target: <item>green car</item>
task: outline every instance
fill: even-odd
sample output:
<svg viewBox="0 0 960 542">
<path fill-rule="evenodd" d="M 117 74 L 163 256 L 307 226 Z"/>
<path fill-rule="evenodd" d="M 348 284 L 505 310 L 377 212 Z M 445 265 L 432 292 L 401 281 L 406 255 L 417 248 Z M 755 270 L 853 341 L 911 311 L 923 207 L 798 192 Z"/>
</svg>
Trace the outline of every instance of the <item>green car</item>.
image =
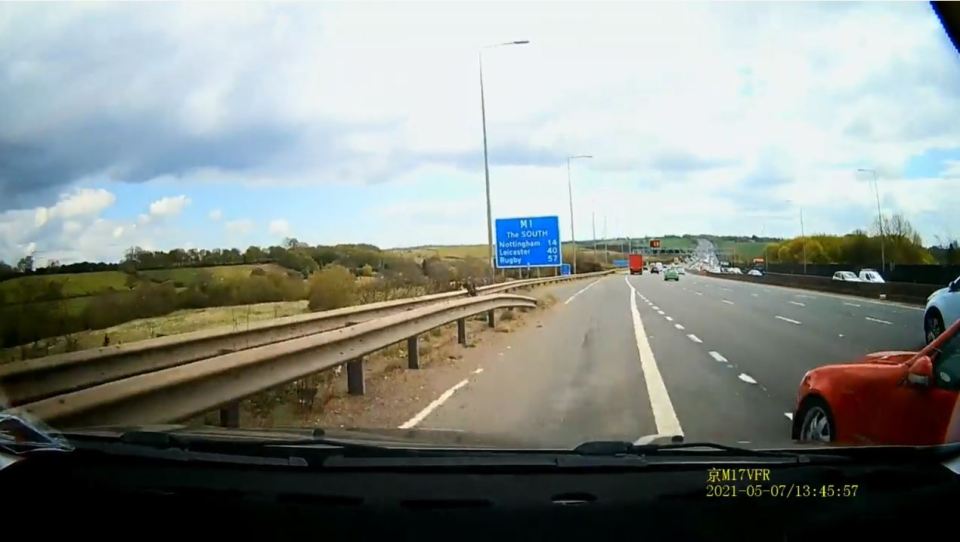
<svg viewBox="0 0 960 542">
<path fill-rule="evenodd" d="M 669 267 L 664 272 L 664 280 L 666 281 L 673 280 L 678 281 L 680 280 L 680 276 L 679 272 L 676 267 Z"/>
</svg>

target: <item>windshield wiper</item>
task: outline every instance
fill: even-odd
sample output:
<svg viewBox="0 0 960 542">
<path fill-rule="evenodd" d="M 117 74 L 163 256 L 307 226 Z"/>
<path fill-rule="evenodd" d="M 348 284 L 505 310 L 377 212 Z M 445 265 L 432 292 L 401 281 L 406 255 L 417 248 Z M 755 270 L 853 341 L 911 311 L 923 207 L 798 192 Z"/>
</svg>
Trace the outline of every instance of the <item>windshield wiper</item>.
<svg viewBox="0 0 960 542">
<path fill-rule="evenodd" d="M 49 450 L 64 451 L 71 451 L 71 446 L 52 430 L 41 423 L 31 421 L 21 416 L 3 411 L 0 415 L 0 446 L 14 453 L 21 453 L 27 451 Z"/>
<path fill-rule="evenodd" d="M 640 456 L 673 455 L 681 454 L 693 457 L 717 457 L 784 458 L 795 459 L 799 462 L 810 462 L 810 455 L 806 453 L 800 453 L 782 450 L 757 450 L 707 442 L 687 442 L 660 444 L 637 444 L 627 441 L 589 441 L 580 444 L 573 449 L 574 453 L 587 456 Z M 835 459 L 839 459 L 843 457 L 838 455 Z"/>
<path fill-rule="evenodd" d="M 145 449 L 171 453 L 216 454 L 239 456 L 290 456 L 289 451 L 296 448 L 305 449 L 321 453 L 327 451 L 354 456 L 366 455 L 377 456 L 409 456 L 417 451 L 326 437 L 322 429 L 317 429 L 302 438 L 273 438 L 265 437 L 185 435 L 162 431 L 136 430 L 126 431 L 117 435 L 103 435 L 84 433 L 66 433 L 78 448 L 108 450 L 114 452 L 136 449 Z"/>
</svg>

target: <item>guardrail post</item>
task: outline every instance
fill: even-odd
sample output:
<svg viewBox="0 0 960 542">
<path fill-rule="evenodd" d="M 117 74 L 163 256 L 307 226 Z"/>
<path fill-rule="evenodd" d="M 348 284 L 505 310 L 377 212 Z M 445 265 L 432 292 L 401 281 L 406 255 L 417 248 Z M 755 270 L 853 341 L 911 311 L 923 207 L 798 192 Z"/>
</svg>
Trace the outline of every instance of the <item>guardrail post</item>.
<svg viewBox="0 0 960 542">
<path fill-rule="evenodd" d="M 466 321 L 463 317 L 457 320 L 457 330 L 458 344 L 466 346 L 467 342 L 466 335 Z"/>
<path fill-rule="evenodd" d="M 493 328 L 495 327 L 495 311 L 490 309 L 487 313 L 487 323 L 488 327 Z"/>
<path fill-rule="evenodd" d="M 365 392 L 365 388 L 363 370 L 363 357 L 361 357 L 347 362 L 347 369 L 348 391 L 349 395 L 363 395 Z"/>
<path fill-rule="evenodd" d="M 408 369 L 420 369 L 419 358 L 419 336 L 416 335 L 407 339 L 408 365 Z"/>
<path fill-rule="evenodd" d="M 238 428 L 240 425 L 240 411 L 239 407 L 240 405 L 239 401 L 235 401 L 223 406 L 219 410 L 219 414 L 220 426 L 230 428 Z"/>
</svg>

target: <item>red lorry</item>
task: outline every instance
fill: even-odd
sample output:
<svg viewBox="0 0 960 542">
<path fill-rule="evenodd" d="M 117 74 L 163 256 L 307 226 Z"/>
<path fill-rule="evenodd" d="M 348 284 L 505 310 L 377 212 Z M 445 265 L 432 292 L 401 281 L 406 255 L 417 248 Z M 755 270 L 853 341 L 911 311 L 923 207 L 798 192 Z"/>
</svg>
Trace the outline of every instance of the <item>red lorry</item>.
<svg viewBox="0 0 960 542">
<path fill-rule="evenodd" d="M 629 267 L 629 271 L 631 275 L 636 274 L 642 274 L 643 270 L 643 258 L 641 254 L 630 254 L 628 263 Z"/>
</svg>

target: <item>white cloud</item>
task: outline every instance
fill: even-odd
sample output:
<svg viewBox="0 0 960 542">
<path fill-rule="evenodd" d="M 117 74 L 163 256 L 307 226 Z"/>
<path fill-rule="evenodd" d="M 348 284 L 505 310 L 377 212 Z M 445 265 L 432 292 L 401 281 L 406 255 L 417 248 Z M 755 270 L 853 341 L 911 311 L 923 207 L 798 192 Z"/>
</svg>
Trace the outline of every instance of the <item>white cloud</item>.
<svg viewBox="0 0 960 542">
<path fill-rule="evenodd" d="M 112 235 L 115 239 L 119 238 L 123 235 L 124 231 L 124 227 L 122 226 L 118 226 L 113 230 Z"/>
<path fill-rule="evenodd" d="M 190 203 L 190 199 L 185 194 L 173 197 L 165 197 L 151 203 L 149 207 L 149 213 L 151 217 L 165 217 L 177 215 Z"/>
<path fill-rule="evenodd" d="M 225 224 L 225 229 L 229 234 L 236 235 L 245 235 L 251 232 L 254 227 L 254 221 L 247 219 L 240 219 L 238 220 L 227 221 Z"/>
<path fill-rule="evenodd" d="M 114 195 L 105 189 L 97 189 L 81 188 L 69 193 L 61 194 L 58 202 L 50 207 L 40 207 L 35 209 L 35 224 L 38 228 L 55 219 L 65 219 L 77 217 L 94 216 L 114 203 L 116 199 Z"/>
<path fill-rule="evenodd" d="M 222 211 L 219 209 L 214 209 L 209 212 L 208 216 L 210 220 L 214 221 L 218 221 L 222 219 L 223 215 Z"/>
<path fill-rule="evenodd" d="M 270 221 L 268 228 L 268 230 L 271 235 L 280 236 L 286 237 L 290 235 L 291 230 L 290 225 L 288 221 L 284 219 L 275 219 Z"/>
<path fill-rule="evenodd" d="M 31 255 L 35 253 L 37 249 L 37 247 L 36 243 L 30 241 L 24 249 L 23 254 L 26 255 Z"/>
</svg>

